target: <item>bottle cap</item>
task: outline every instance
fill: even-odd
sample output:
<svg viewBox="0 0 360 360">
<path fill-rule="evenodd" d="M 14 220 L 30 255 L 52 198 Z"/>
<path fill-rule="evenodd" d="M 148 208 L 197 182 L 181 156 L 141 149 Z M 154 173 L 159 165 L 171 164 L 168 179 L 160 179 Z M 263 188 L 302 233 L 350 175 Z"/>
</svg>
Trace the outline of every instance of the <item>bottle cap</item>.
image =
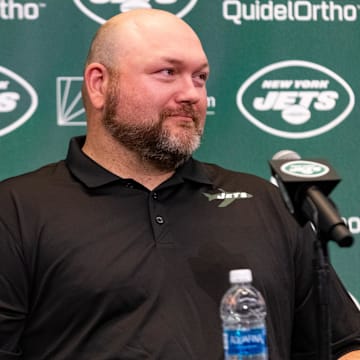
<svg viewBox="0 0 360 360">
<path fill-rule="evenodd" d="M 247 283 L 252 282 L 252 273 L 250 269 L 239 269 L 235 270 L 231 270 L 229 275 L 230 283 Z"/>
</svg>

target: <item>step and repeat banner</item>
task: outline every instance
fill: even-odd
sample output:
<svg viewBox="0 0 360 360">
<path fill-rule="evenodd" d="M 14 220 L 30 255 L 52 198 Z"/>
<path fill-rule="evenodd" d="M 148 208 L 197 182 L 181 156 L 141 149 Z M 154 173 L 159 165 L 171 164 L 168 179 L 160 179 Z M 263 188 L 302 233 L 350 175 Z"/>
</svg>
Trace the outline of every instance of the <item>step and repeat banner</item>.
<svg viewBox="0 0 360 360">
<path fill-rule="evenodd" d="M 335 244 L 330 244 L 331 261 L 350 292 L 360 299 L 360 112 L 357 100 L 360 92 L 360 2 L 356 0 L 78 0 L 48 1 L 0 0 L 0 180 L 26 172 L 65 157 L 69 138 L 87 131 L 81 99 L 82 68 L 90 41 L 100 24 L 113 15 L 135 8 L 157 8 L 172 12 L 189 23 L 199 35 L 209 58 L 212 72 L 209 80 L 207 126 L 201 149 L 195 154 L 198 159 L 217 163 L 228 168 L 254 173 L 266 179 L 270 178 L 269 161 L 277 151 L 285 149 L 294 150 L 306 159 L 322 158 L 330 162 L 342 179 L 331 195 L 355 237 L 355 244 L 350 248 L 340 248 Z"/>
</svg>

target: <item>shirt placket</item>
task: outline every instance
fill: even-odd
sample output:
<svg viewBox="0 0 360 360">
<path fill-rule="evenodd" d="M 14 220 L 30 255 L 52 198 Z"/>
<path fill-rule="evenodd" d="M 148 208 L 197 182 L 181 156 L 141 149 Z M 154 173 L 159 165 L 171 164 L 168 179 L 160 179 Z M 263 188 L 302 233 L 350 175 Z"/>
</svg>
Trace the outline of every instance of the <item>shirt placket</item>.
<svg viewBox="0 0 360 360">
<path fill-rule="evenodd" d="M 148 200 L 149 210 L 149 214 L 153 232 L 155 244 L 159 247 L 170 247 L 174 245 L 174 243 L 170 228 L 170 222 L 169 215 L 164 204 L 161 199 L 161 191 L 150 191 Z"/>
</svg>

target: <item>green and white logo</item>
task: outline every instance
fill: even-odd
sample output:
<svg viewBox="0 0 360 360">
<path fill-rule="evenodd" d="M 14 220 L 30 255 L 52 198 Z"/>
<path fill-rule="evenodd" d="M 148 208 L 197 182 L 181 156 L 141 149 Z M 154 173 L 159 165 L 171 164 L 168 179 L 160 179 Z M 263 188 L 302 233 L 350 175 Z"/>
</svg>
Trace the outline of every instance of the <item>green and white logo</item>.
<svg viewBox="0 0 360 360">
<path fill-rule="evenodd" d="M 354 108 L 355 98 L 353 90 L 339 75 L 321 65 L 301 60 L 291 60 L 272 64 L 263 68 L 248 78 L 239 89 L 237 95 L 237 104 L 240 111 L 250 122 L 262 130 L 276 136 L 295 139 L 307 138 L 318 136 L 331 130 L 344 121 Z"/>
<path fill-rule="evenodd" d="M 101 24 L 105 22 L 109 18 L 119 13 L 126 12 L 133 9 L 145 9 L 154 8 L 168 11 L 173 13 L 182 18 L 192 10 L 196 4 L 198 0 L 73 0 L 75 5 L 87 16 L 93 20 Z"/>
<path fill-rule="evenodd" d="M 38 98 L 37 94 L 31 85 L 25 80 L 17 74 L 7 68 L 0 66 L 0 136 L 5 135 L 15 130 L 26 122 L 34 113 L 38 105 Z"/>
<path fill-rule="evenodd" d="M 237 200 L 244 199 L 248 199 L 253 197 L 254 196 L 244 191 L 234 192 L 226 192 L 226 191 L 222 189 L 218 189 L 220 192 L 214 194 L 204 193 L 202 194 L 206 197 L 207 197 L 210 202 L 214 200 L 220 200 L 218 207 L 222 208 L 228 206 L 232 203 Z"/>
<path fill-rule="evenodd" d="M 280 168 L 283 173 L 293 176 L 304 178 L 315 178 L 320 177 L 326 175 L 330 171 L 329 167 L 323 164 L 317 162 L 302 160 L 296 160 L 294 161 L 286 162 Z"/>
</svg>

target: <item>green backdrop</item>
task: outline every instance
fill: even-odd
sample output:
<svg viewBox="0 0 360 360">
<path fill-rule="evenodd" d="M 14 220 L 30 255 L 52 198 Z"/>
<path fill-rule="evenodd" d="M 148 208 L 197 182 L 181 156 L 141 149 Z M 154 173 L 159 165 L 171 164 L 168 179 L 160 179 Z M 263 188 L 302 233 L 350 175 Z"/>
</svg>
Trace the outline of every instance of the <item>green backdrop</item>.
<svg viewBox="0 0 360 360">
<path fill-rule="evenodd" d="M 333 165 L 343 180 L 331 194 L 357 240 L 351 248 L 341 249 L 334 244 L 330 246 L 331 261 L 349 290 L 360 299 L 360 205 L 359 201 L 360 113 L 357 101 L 360 84 L 360 6 L 358 0 L 285 0 L 152 0 L 57 0 L 36 2 L 16 0 L 0 0 L 0 180 L 34 169 L 46 163 L 58 160 L 65 156 L 69 137 L 86 132 L 80 94 L 83 63 L 91 37 L 101 23 L 114 14 L 138 7 L 152 7 L 170 11 L 187 21 L 198 33 L 208 54 L 212 71 L 208 88 L 208 111 L 207 126 L 202 146 L 195 156 L 199 159 L 218 163 L 226 167 L 253 173 L 269 180 L 270 175 L 268 161 L 278 150 L 291 149 L 296 151 L 304 158 L 325 158 Z"/>
</svg>

